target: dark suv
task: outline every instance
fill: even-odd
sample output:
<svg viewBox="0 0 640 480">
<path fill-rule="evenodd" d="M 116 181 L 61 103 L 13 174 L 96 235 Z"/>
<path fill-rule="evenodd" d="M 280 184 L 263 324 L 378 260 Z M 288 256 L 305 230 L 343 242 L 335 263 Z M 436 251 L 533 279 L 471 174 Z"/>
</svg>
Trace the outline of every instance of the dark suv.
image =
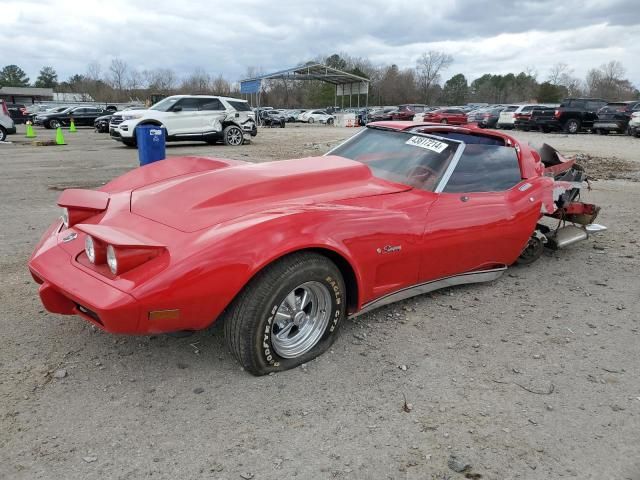
<svg viewBox="0 0 640 480">
<path fill-rule="evenodd" d="M 560 106 L 554 113 L 554 123 L 549 125 L 552 128 L 565 131 L 566 133 L 573 134 L 579 133 L 583 129 L 592 128 L 598 117 L 597 113 L 601 108 L 607 104 L 606 100 L 594 98 L 570 98 L 563 100 Z"/>
<path fill-rule="evenodd" d="M 46 128 L 56 128 L 69 125 L 73 118 L 75 126 L 93 126 L 95 119 L 108 113 L 100 108 L 89 106 L 77 106 L 58 112 L 42 112 L 35 117 L 34 122 L 37 125 L 42 125 Z"/>
<path fill-rule="evenodd" d="M 594 133 L 605 134 L 612 132 L 623 133 L 627 133 L 628 125 L 633 113 L 640 111 L 640 101 L 628 101 L 626 102 L 612 102 L 607 104 L 598 111 L 597 120 L 593 126 Z"/>
</svg>

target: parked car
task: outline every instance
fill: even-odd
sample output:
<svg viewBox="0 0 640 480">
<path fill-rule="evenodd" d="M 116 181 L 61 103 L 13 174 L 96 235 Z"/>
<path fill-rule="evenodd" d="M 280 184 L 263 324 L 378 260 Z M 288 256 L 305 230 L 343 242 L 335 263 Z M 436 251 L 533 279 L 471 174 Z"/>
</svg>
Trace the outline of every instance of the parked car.
<svg viewBox="0 0 640 480">
<path fill-rule="evenodd" d="M 16 133 L 16 128 L 14 120 L 11 117 L 5 101 L 0 98 L 0 142 L 6 141 L 7 135 Z"/>
<path fill-rule="evenodd" d="M 425 122 L 432 122 L 437 123 L 458 125 L 467 123 L 467 115 L 463 110 L 455 108 L 442 108 L 426 112 L 423 118 Z"/>
<path fill-rule="evenodd" d="M 521 105 L 509 105 L 501 112 L 497 123 L 497 127 L 503 129 L 513 129 L 515 126 L 515 122 L 517 119 L 522 120 L 529 118 L 533 109 L 540 106 L 539 104 L 523 104 Z"/>
<path fill-rule="evenodd" d="M 334 123 L 334 116 L 328 113 L 324 110 L 309 110 L 302 113 L 298 118 L 299 121 L 307 123 L 316 123 L 316 122 L 329 124 L 330 125 Z"/>
<path fill-rule="evenodd" d="M 8 110 L 11 117 L 16 125 L 26 123 L 27 120 L 29 120 L 29 115 L 26 107 L 24 104 L 8 103 L 7 102 L 6 106 Z"/>
<path fill-rule="evenodd" d="M 397 111 L 393 112 L 391 116 L 391 120 L 400 121 L 412 121 L 414 116 L 418 113 L 424 113 L 428 108 L 428 106 L 421 104 L 405 104 L 397 106 Z"/>
<path fill-rule="evenodd" d="M 372 122 L 383 121 L 391 120 L 393 116 L 397 111 L 398 107 L 387 106 L 389 107 L 383 107 L 383 108 L 371 111 L 368 116 L 368 122 Z"/>
<path fill-rule="evenodd" d="M 99 117 L 95 119 L 94 124 L 95 131 L 99 133 L 109 133 L 109 124 L 114 113 L 110 113 Z"/>
<path fill-rule="evenodd" d="M 538 120 L 540 116 L 545 114 L 551 117 L 553 117 L 556 107 L 542 105 L 538 105 L 521 112 L 514 115 L 514 120 L 513 127 L 518 130 L 526 131 L 535 130 L 539 130 L 540 126 Z"/>
<path fill-rule="evenodd" d="M 111 120 L 109 129 L 111 138 L 131 147 L 136 147 L 136 128 L 141 125 L 155 125 L 166 129 L 166 141 L 202 141 L 212 144 L 222 141 L 227 145 L 238 146 L 243 144 L 246 136 L 257 136 L 257 131 L 255 114 L 246 100 L 228 97 L 197 95 L 176 95 L 165 98 L 147 110 L 125 111 L 114 115 Z"/>
<path fill-rule="evenodd" d="M 297 121 L 300 114 L 304 112 L 306 110 L 300 109 L 289 109 L 291 110 L 286 110 L 284 113 L 285 118 L 287 123 L 293 123 Z"/>
<path fill-rule="evenodd" d="M 497 122 L 500 114 L 504 109 L 506 107 L 489 107 L 482 109 L 473 111 L 467 114 L 467 123 L 477 123 L 479 127 L 486 128 L 496 128 Z"/>
<path fill-rule="evenodd" d="M 57 106 L 53 107 L 48 106 L 31 110 L 28 109 L 29 115 L 29 119 L 32 123 L 36 124 L 35 120 L 38 115 L 41 115 L 53 113 L 59 113 L 64 111 L 73 107 L 66 105 L 61 106 Z"/>
<path fill-rule="evenodd" d="M 289 369 L 311 360 L 329 348 L 346 317 L 438 288 L 497 279 L 513 262 L 531 263 L 541 256 L 545 243 L 560 248 L 587 238 L 590 231 L 603 229 L 591 224 L 599 208 L 578 199 L 586 173 L 548 146 L 538 151 L 503 133 L 477 128 L 390 122 L 375 123 L 322 157 L 255 163 L 199 157 L 173 157 L 129 172 L 96 190 L 72 189 L 63 192 L 56 203 L 64 210 L 43 236 L 28 262 L 45 309 L 58 314 L 76 315 L 107 332 L 144 335 L 205 329 L 216 321 L 223 321 L 227 345 L 247 372 L 258 375 Z M 552 230 L 539 222 L 543 215 L 564 221 Z"/>
<path fill-rule="evenodd" d="M 631 116 L 628 126 L 627 131 L 628 134 L 636 137 L 640 137 L 640 112 L 634 112 Z"/>
<path fill-rule="evenodd" d="M 59 127 L 70 125 L 72 118 L 76 126 L 93 126 L 96 118 L 105 115 L 105 111 L 96 107 L 77 106 L 68 108 L 58 112 L 54 111 L 49 111 L 37 114 L 34 120 L 35 125 L 41 125 L 48 129 L 52 128 L 55 129 Z"/>
<path fill-rule="evenodd" d="M 260 118 L 261 124 L 265 126 L 274 127 L 284 128 L 287 122 L 286 115 L 282 112 L 278 110 L 266 110 L 261 112 Z"/>
<path fill-rule="evenodd" d="M 628 127 L 631 117 L 634 112 L 640 112 L 640 101 L 628 101 L 626 102 L 610 102 L 599 110 L 597 114 L 597 120 L 594 122 L 592 130 L 594 133 L 607 134 L 611 132 L 624 133 L 628 133 Z"/>
<path fill-rule="evenodd" d="M 589 129 L 593 127 L 594 123 L 598 118 L 597 112 L 608 103 L 604 100 L 595 98 L 568 98 L 563 100 L 559 108 L 555 109 L 554 116 L 555 121 L 550 126 L 551 129 L 563 131 L 570 134 L 575 134 L 584 129 Z"/>
</svg>

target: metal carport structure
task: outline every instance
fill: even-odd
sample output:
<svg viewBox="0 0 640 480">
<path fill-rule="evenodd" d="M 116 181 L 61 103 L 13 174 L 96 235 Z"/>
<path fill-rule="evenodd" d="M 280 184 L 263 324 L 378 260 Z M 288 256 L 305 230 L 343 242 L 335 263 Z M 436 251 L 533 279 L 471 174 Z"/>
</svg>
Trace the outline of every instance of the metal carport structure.
<svg viewBox="0 0 640 480">
<path fill-rule="evenodd" d="M 344 97 L 349 94 L 349 107 L 352 107 L 352 95 L 358 95 L 357 107 L 360 107 L 360 96 L 365 94 L 365 106 L 368 106 L 368 98 L 369 84 L 370 80 L 364 77 L 343 71 L 320 63 L 310 63 L 288 69 L 258 76 L 240 81 L 240 93 L 251 96 L 255 94 L 257 106 L 260 104 L 260 93 L 263 80 L 290 80 L 294 81 L 317 80 L 335 85 L 334 106 L 337 106 L 337 97 L 341 97 L 343 109 L 345 107 L 344 102 Z"/>
</svg>

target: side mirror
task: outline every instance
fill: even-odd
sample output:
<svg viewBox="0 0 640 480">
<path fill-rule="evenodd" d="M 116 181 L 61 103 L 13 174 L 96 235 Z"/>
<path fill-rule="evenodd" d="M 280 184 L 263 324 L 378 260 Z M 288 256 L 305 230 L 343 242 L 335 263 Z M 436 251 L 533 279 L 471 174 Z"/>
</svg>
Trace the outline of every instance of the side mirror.
<svg viewBox="0 0 640 480">
<path fill-rule="evenodd" d="M 172 111 L 174 112 L 178 112 L 182 111 L 182 107 L 179 105 L 175 105 L 177 106 L 172 107 Z"/>
</svg>

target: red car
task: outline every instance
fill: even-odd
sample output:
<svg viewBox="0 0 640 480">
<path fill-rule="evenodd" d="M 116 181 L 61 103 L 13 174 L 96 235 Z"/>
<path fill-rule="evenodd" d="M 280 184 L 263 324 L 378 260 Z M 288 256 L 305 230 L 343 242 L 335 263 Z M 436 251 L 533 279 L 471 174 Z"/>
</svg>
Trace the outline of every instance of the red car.
<svg viewBox="0 0 640 480">
<path fill-rule="evenodd" d="M 464 110 L 452 108 L 444 108 L 425 113 L 424 117 L 424 121 L 437 123 L 457 125 L 466 124 L 467 122 L 467 116 Z"/>
<path fill-rule="evenodd" d="M 397 111 L 394 111 L 391 116 L 391 119 L 395 121 L 412 121 L 416 113 L 423 113 L 429 107 L 422 104 L 406 104 L 404 105 L 399 105 Z"/>
<path fill-rule="evenodd" d="M 531 263 L 541 255 L 544 243 L 562 247 L 587 237 L 599 208 L 577 200 L 585 173 L 548 146 L 539 152 L 503 133 L 479 129 L 392 121 L 372 124 L 323 157 L 260 163 L 193 157 L 172 158 L 135 169 L 95 191 L 70 188 L 62 193 L 57 204 L 64 209 L 62 219 L 54 222 L 38 244 L 28 264 L 43 303 L 49 312 L 78 315 L 100 328 L 113 333 L 140 334 L 199 330 L 223 319 L 227 344 L 245 369 L 256 375 L 295 367 L 327 350 L 344 318 L 399 300 L 447 286 L 495 280 L 514 262 Z M 543 214 L 562 220 L 562 227 L 550 229 L 539 222 Z"/>
</svg>

